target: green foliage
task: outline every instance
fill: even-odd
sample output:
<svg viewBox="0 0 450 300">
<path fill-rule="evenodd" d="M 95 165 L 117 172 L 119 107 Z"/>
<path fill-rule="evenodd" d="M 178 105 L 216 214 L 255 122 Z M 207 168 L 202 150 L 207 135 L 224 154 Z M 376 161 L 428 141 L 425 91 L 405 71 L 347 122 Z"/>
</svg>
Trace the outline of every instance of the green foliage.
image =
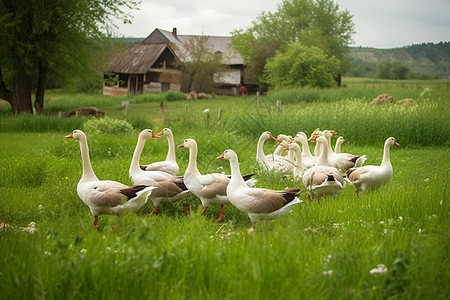
<svg viewBox="0 0 450 300">
<path fill-rule="evenodd" d="M 347 56 L 351 62 L 351 68 L 345 73 L 347 76 L 366 77 L 376 78 L 376 65 L 382 62 L 399 62 L 410 70 L 408 77 L 421 79 L 442 78 L 448 78 L 450 75 L 450 42 L 441 42 L 439 43 L 426 43 L 401 47 L 402 48 L 384 49 L 380 49 L 361 47 L 349 47 Z"/>
<path fill-rule="evenodd" d="M 208 43 L 209 37 L 207 36 L 195 36 L 188 39 L 183 45 L 183 50 L 178 52 L 179 53 L 181 62 L 179 62 L 182 73 L 180 78 L 181 90 L 187 92 L 193 91 L 211 93 L 214 88 L 214 76 L 218 76 L 224 69 L 222 61 L 222 55 L 219 53 L 215 53 Z"/>
<path fill-rule="evenodd" d="M 274 55 L 277 50 L 282 49 L 288 44 L 300 42 L 307 46 L 314 46 L 323 50 L 327 56 L 335 56 L 341 63 L 340 67 L 345 67 L 345 53 L 347 45 L 351 40 L 351 36 L 354 32 L 354 26 L 350 12 L 346 10 L 339 10 L 339 5 L 331 0 L 290 0 L 281 2 L 276 12 L 263 12 L 252 22 L 252 26 L 244 30 L 240 29 L 232 32 L 232 45 L 245 59 L 248 64 L 249 76 L 261 84 L 263 80 L 264 67 L 268 59 Z"/>
<path fill-rule="evenodd" d="M 102 118 L 91 118 L 83 123 L 83 129 L 91 133 L 99 135 L 106 134 L 123 135 L 127 134 L 131 134 L 134 130 L 132 125 L 125 120 L 120 120 L 107 117 Z"/>
<path fill-rule="evenodd" d="M 340 66 L 339 62 L 334 56 L 328 57 L 320 48 L 314 47 L 308 47 L 298 43 L 294 43 L 286 46 L 284 50 L 278 52 L 266 63 L 266 80 L 274 89 L 293 88 L 305 86 L 325 88 L 332 87 L 335 83 L 334 79 L 339 72 Z"/>
<path fill-rule="evenodd" d="M 398 80 L 407 79 L 410 72 L 409 68 L 398 61 L 392 62 L 382 61 L 377 64 L 377 77 L 383 79 L 394 79 Z"/>
<path fill-rule="evenodd" d="M 184 93 L 178 92 L 177 92 L 170 91 L 165 94 L 165 99 L 168 101 L 173 101 L 184 100 L 186 99 L 186 95 Z"/>
<path fill-rule="evenodd" d="M 0 31 L 2 39 L 0 46 L 0 69 L 2 77 L 5 81 L 5 85 L 0 85 L 0 94 L 3 100 L 10 102 L 14 114 L 31 113 L 32 104 L 31 96 L 33 91 L 37 91 L 35 106 L 38 112 L 44 109 L 43 94 L 47 86 L 60 86 L 69 82 L 74 89 L 79 91 L 81 85 L 86 91 L 86 86 L 90 90 L 99 88 L 99 71 L 106 60 L 105 51 L 109 46 L 110 41 L 104 37 L 116 27 L 113 21 L 118 20 L 129 22 L 130 15 L 129 11 L 137 6 L 138 1 L 104 1 L 64 0 L 45 3 L 40 0 L 17 0 L 8 4 L 4 3 L 0 4 Z"/>
</svg>

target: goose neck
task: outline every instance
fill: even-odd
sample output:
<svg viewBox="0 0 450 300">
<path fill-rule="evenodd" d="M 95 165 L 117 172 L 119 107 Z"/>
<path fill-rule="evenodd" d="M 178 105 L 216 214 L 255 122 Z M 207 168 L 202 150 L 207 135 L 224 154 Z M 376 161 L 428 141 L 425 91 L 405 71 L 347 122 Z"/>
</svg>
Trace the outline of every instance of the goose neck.
<svg viewBox="0 0 450 300">
<path fill-rule="evenodd" d="M 132 173 L 136 173 L 141 171 L 139 164 L 140 160 L 140 157 L 144 147 L 145 143 L 145 139 L 139 137 L 138 140 L 135 150 L 133 154 L 132 161 L 131 163 L 129 172 Z"/>
<path fill-rule="evenodd" d="M 320 149 L 321 151 L 316 163 L 317 166 L 329 166 L 328 153 L 328 148 L 326 144 L 320 143 Z"/>
<path fill-rule="evenodd" d="M 387 143 L 385 143 L 384 148 L 382 162 L 381 164 L 382 166 L 389 165 L 391 164 L 390 159 L 390 145 Z"/>
<path fill-rule="evenodd" d="M 82 176 L 80 180 L 80 182 L 93 181 L 98 181 L 98 179 L 95 174 L 92 167 L 90 160 L 88 144 L 86 139 L 80 139 L 79 142 L 82 161 Z"/>
<path fill-rule="evenodd" d="M 168 143 L 168 153 L 166 157 L 166 160 L 175 161 L 176 158 L 175 153 L 175 146 L 174 142 L 173 135 L 169 134 L 167 135 Z"/>
</svg>

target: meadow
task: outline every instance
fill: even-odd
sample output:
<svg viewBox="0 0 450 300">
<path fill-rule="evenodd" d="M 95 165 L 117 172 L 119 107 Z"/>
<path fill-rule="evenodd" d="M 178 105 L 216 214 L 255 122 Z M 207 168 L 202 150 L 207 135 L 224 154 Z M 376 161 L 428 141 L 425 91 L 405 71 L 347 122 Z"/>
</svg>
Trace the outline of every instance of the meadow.
<svg viewBox="0 0 450 300">
<path fill-rule="evenodd" d="M 130 96 L 122 98 L 48 91 L 45 107 L 47 116 L 12 116 L 6 102 L 0 102 L 0 289 L 0 299 L 357 299 L 448 299 L 450 295 L 449 155 L 450 116 L 448 83 L 420 82 L 404 86 L 381 81 L 364 83 L 344 80 L 344 88 L 329 90 L 295 90 L 274 92 L 260 97 L 215 97 L 211 100 L 183 100 L 181 95 L 174 93 Z M 150 200 L 139 212 L 120 217 L 103 215 L 99 217 L 100 231 L 93 230 L 89 210 L 77 196 L 76 186 L 81 175 L 81 161 L 78 142 L 63 137 L 75 129 L 84 130 L 87 134 L 93 168 L 99 178 L 115 180 L 131 185 L 128 170 L 139 132 L 146 127 L 158 132 L 165 127 L 171 127 L 177 146 L 186 138 L 195 138 L 199 145 L 198 168 L 202 173 L 219 172 L 229 173 L 229 163 L 215 158 L 230 147 L 238 153 L 242 173 L 256 173 L 257 186 L 275 189 L 302 187 L 301 182 L 264 171 L 255 164 L 257 138 L 264 130 L 293 135 L 301 130 L 309 134 L 316 128 L 335 130 L 346 139 L 342 147 L 344 152 L 367 155 L 366 164 L 380 164 L 384 139 L 393 135 L 402 146 L 390 149 L 394 174 L 388 185 L 374 192 L 363 193 L 357 198 L 354 188 L 349 184 L 337 198 L 308 199 L 303 188 L 300 197 L 303 201 L 290 214 L 273 221 L 260 223 L 252 235 L 246 233 L 251 224 L 247 215 L 228 204 L 223 223 L 214 222 L 220 207 L 211 207 L 204 218 L 200 213 L 200 201 L 192 195 L 188 199 L 192 213 L 188 218 L 183 214 L 181 203 L 163 205 L 158 216 L 147 217 L 153 206 Z M 167 152 L 167 138 L 148 140 L 140 161 L 146 163 L 164 159 Z M 105 124 L 87 117 L 59 118 L 59 113 L 81 106 L 96 106 L 107 114 Z M 370 105 L 371 99 L 385 92 L 398 99 L 413 98 L 416 104 L 405 106 L 392 104 Z M 188 149 L 177 148 L 176 153 L 182 174 L 188 163 Z M 272 152 L 276 145 L 268 141 L 264 146 L 266 154 Z M 126 111 L 121 104 L 124 99 L 130 103 Z"/>
</svg>

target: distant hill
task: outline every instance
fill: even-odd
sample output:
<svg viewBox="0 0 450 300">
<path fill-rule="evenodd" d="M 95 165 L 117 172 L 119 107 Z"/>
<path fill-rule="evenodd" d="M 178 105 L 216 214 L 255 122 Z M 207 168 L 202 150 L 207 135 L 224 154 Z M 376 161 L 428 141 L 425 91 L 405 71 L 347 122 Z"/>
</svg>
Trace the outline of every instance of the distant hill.
<svg viewBox="0 0 450 300">
<path fill-rule="evenodd" d="M 348 55 L 351 62 L 351 70 L 345 75 L 360 77 L 375 77 L 377 64 L 381 62 L 399 62 L 409 68 L 412 73 L 413 77 L 420 78 L 450 78 L 450 42 L 441 42 L 437 44 L 431 43 L 426 43 L 390 49 L 382 49 L 358 47 L 350 47 Z"/>
</svg>

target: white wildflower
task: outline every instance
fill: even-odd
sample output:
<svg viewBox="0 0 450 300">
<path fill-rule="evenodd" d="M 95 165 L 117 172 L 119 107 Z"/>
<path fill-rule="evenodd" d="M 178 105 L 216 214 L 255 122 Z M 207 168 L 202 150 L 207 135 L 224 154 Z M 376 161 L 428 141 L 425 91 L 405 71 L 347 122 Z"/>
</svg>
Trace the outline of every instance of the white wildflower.
<svg viewBox="0 0 450 300">
<path fill-rule="evenodd" d="M 44 251 L 44 256 L 51 256 L 51 252 L 47 251 Z"/>
<path fill-rule="evenodd" d="M 22 228 L 23 231 L 28 232 L 32 234 L 36 231 L 35 224 L 35 222 L 30 222 L 28 226 L 29 227 Z"/>
<path fill-rule="evenodd" d="M 371 270 L 370 271 L 369 273 L 373 275 L 378 274 L 384 274 L 388 271 L 387 267 L 383 264 L 378 264 L 377 267 Z"/>
<path fill-rule="evenodd" d="M 420 227 L 418 230 L 418 233 L 422 233 L 422 229 Z"/>
<path fill-rule="evenodd" d="M 86 253 L 87 251 L 87 249 L 83 248 L 80 250 L 80 253 Z"/>
<path fill-rule="evenodd" d="M 430 181 L 430 178 L 424 178 L 426 179 L 423 181 L 428 182 Z"/>
<path fill-rule="evenodd" d="M 39 204 L 38 209 L 41 213 L 42 212 L 44 208 L 41 204 L 40 206 Z"/>
<path fill-rule="evenodd" d="M 325 270 L 321 273 L 323 273 L 323 275 L 328 275 L 329 276 L 333 274 L 333 270 Z"/>
<path fill-rule="evenodd" d="M 403 219 L 403 217 L 401 216 L 399 216 L 399 220 L 402 221 Z"/>
</svg>

